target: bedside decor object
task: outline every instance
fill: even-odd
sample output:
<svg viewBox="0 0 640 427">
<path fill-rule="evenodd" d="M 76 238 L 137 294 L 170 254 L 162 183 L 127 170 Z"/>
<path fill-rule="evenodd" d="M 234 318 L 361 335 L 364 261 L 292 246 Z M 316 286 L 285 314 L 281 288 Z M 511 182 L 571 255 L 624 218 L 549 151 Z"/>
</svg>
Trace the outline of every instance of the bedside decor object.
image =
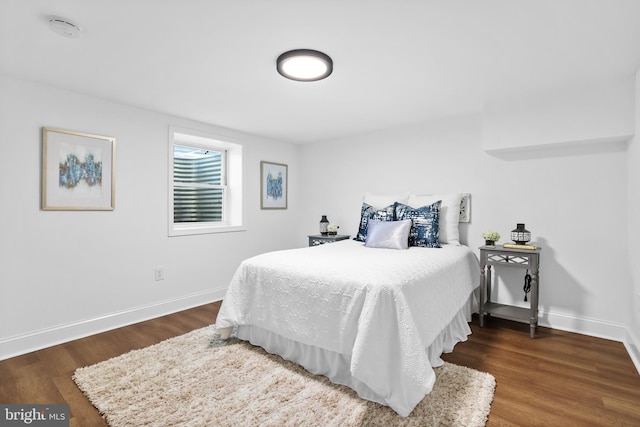
<svg viewBox="0 0 640 427">
<path fill-rule="evenodd" d="M 42 210 L 115 210 L 115 174 L 114 170 L 116 138 L 47 127 L 42 128 L 42 181 L 41 206 Z"/>
<path fill-rule="evenodd" d="M 504 248 L 511 249 L 530 250 L 534 250 L 538 249 L 538 246 L 534 245 L 530 245 L 518 244 L 513 243 L 513 244 L 506 243 L 502 245 Z"/>
<path fill-rule="evenodd" d="M 528 243 L 531 239 L 531 233 L 525 229 L 525 223 L 517 223 L 517 228 L 511 231 L 511 240 L 515 242 L 516 244 L 520 245 L 524 245 Z"/>
<path fill-rule="evenodd" d="M 335 224 L 329 224 L 327 227 L 328 235 L 337 235 L 337 232 L 339 228 L 339 226 Z"/>
<path fill-rule="evenodd" d="M 322 217 L 319 223 L 319 226 L 320 234 L 324 236 L 328 235 L 328 230 L 329 222 L 326 215 L 322 215 Z"/>
<path fill-rule="evenodd" d="M 260 161 L 261 171 L 261 209 L 287 209 L 288 189 L 288 166 L 285 164 L 274 163 L 265 161 Z"/>
<path fill-rule="evenodd" d="M 485 244 L 488 246 L 494 246 L 496 241 L 497 242 L 500 238 L 500 234 L 497 232 L 491 229 L 490 229 L 483 232 L 482 236 L 485 240 Z"/>
</svg>

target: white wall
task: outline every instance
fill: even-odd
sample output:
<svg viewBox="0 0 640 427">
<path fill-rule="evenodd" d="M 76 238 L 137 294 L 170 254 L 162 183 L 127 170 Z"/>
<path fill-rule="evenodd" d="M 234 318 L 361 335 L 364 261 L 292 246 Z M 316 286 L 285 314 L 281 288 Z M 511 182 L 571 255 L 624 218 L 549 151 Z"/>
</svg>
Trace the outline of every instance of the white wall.
<svg viewBox="0 0 640 427">
<path fill-rule="evenodd" d="M 639 269 L 633 266 L 633 283 L 628 265 L 636 266 L 637 248 L 625 245 L 627 233 L 637 237 L 640 181 L 635 166 L 640 159 L 637 138 L 629 145 L 611 142 L 591 148 L 576 145 L 552 150 L 543 143 L 537 150 L 484 152 L 483 116 L 462 117 L 300 147 L 6 77 L 0 75 L 0 143 L 3 149 L 0 163 L 0 359 L 65 340 L 168 313 L 221 298 L 240 260 L 265 251 L 306 245 L 306 235 L 317 233 L 319 217 L 325 214 L 345 232 L 355 235 L 363 192 L 468 192 L 472 194 L 472 224 L 461 226 L 463 241 L 475 248 L 483 243 L 479 233 L 490 227 L 502 232 L 504 242 L 516 222 L 524 222 L 543 249 L 541 277 L 541 324 L 621 340 L 626 336 L 637 344 L 640 328 L 637 295 L 640 291 Z M 229 137 L 244 144 L 245 232 L 167 238 L 167 132 L 170 124 Z M 45 212 L 40 210 L 41 126 L 50 126 L 112 136 L 117 138 L 116 179 L 116 209 L 112 212 Z M 259 207 L 259 160 L 267 160 L 289 164 L 289 210 L 263 212 Z M 500 300 L 522 304 L 521 283 L 505 274 L 499 289 Z M 154 266 L 164 266 L 167 280 L 154 282 Z"/>
<path fill-rule="evenodd" d="M 640 136 L 636 135 L 629 144 L 628 157 L 628 192 L 629 262 L 631 273 L 631 294 L 627 304 L 631 308 L 628 323 L 628 335 L 626 341 L 626 346 L 638 369 L 640 372 L 640 253 L 640 248 L 637 243 L 640 239 L 640 170 L 638 166 L 640 162 Z M 636 73 L 635 98 L 635 121 L 636 129 L 640 129 L 640 70 Z"/>
<path fill-rule="evenodd" d="M 297 242 L 290 225 L 297 217 L 299 189 L 296 146 L 65 91 L 0 75 L 0 247 L 0 359 L 54 343 L 220 299 L 240 261 L 257 253 L 293 246 Z M 244 145 L 245 232 L 211 235 L 167 237 L 167 191 L 168 125 L 196 129 L 229 138 Z M 116 209 L 112 212 L 40 211 L 40 166 L 42 125 L 115 137 L 117 141 L 116 174 Z M 285 211 L 262 211 L 259 202 L 259 170 L 261 159 L 289 164 L 289 209 Z M 155 266 L 165 267 L 166 280 L 157 282 L 153 279 Z"/>
<path fill-rule="evenodd" d="M 629 274 L 627 260 L 627 163 L 625 146 L 614 144 L 595 151 L 579 150 L 569 153 L 543 149 L 497 157 L 483 151 L 482 116 L 470 116 L 410 127 L 406 127 L 320 144 L 302 146 L 300 153 L 301 185 L 307 200 L 300 210 L 302 221 L 300 234 L 317 232 L 320 215 L 326 214 L 330 221 L 342 226 L 340 231 L 354 235 L 357 230 L 362 195 L 367 191 L 385 193 L 408 191 L 423 192 L 468 192 L 472 194 L 472 223 L 462 226 L 463 239 L 474 249 L 482 244 L 481 231 L 494 227 L 508 241 L 509 232 L 519 222 L 525 223 L 536 243 L 542 246 L 540 289 L 541 324 L 621 340 L 628 320 Z M 498 293 L 500 301 L 522 303 L 522 279 L 519 275 L 516 283 L 506 282 Z"/>
<path fill-rule="evenodd" d="M 627 141 L 634 133 L 634 79 L 630 77 L 600 82 L 587 86 L 564 87 L 510 99 L 493 100 L 485 104 L 483 112 L 483 146 L 486 151 L 518 149 L 554 145 L 566 146 L 571 148 L 577 145 L 608 143 L 618 141 Z"/>
</svg>

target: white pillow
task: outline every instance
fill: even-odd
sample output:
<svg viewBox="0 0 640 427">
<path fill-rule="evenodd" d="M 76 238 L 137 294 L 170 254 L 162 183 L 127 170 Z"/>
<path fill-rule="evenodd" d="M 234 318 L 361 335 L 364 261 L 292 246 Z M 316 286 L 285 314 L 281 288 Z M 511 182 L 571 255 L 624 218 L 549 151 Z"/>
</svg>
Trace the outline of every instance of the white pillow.
<svg viewBox="0 0 640 427">
<path fill-rule="evenodd" d="M 396 194 L 378 194 L 370 193 L 366 192 L 364 196 L 363 202 L 368 204 L 372 206 L 377 210 L 393 204 L 396 202 L 407 204 L 410 194 L 409 192 Z"/>
<path fill-rule="evenodd" d="M 456 245 L 460 245 L 459 238 L 459 224 L 460 208 L 462 193 L 442 194 L 417 194 L 411 193 L 407 204 L 415 209 L 426 205 L 430 205 L 440 200 L 442 201 L 439 222 L 439 242 Z"/>
<path fill-rule="evenodd" d="M 411 219 L 399 221 L 383 221 L 370 219 L 368 223 L 368 229 L 365 241 L 365 246 L 375 248 L 400 249 L 409 249 L 409 236 L 412 223 Z"/>
</svg>

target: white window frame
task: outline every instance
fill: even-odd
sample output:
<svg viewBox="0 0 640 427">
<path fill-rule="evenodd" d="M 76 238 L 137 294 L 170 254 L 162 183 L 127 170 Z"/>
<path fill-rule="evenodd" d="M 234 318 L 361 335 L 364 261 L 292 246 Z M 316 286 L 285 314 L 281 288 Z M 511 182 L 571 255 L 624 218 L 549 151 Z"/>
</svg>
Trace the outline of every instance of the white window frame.
<svg viewBox="0 0 640 427">
<path fill-rule="evenodd" d="M 245 231 L 243 214 L 242 145 L 231 141 L 226 137 L 222 137 L 191 129 L 169 126 L 168 167 L 169 184 L 168 193 L 168 236 L 179 236 L 228 232 Z M 226 187 L 223 200 L 223 222 L 174 223 L 174 145 L 180 145 L 216 151 L 226 152 L 224 168 L 226 172 Z"/>
</svg>

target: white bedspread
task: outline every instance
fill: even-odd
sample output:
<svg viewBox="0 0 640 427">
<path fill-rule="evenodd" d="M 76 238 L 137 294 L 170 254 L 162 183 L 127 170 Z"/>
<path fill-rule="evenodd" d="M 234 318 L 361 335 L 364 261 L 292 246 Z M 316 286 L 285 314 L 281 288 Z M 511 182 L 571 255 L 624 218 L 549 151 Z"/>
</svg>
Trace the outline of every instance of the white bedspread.
<svg viewBox="0 0 640 427">
<path fill-rule="evenodd" d="M 479 282 L 479 265 L 469 247 L 446 245 L 440 249 L 414 247 L 404 250 L 366 248 L 361 242 L 346 240 L 320 246 L 267 253 L 245 260 L 237 270 L 228 289 L 216 321 L 217 328 L 241 325 L 254 325 L 287 339 L 347 356 L 353 377 L 367 386 L 378 396 L 377 400 L 387 404 L 402 416 L 407 416 L 415 406 L 433 387 L 435 376 L 426 350 L 467 302 Z"/>
</svg>

